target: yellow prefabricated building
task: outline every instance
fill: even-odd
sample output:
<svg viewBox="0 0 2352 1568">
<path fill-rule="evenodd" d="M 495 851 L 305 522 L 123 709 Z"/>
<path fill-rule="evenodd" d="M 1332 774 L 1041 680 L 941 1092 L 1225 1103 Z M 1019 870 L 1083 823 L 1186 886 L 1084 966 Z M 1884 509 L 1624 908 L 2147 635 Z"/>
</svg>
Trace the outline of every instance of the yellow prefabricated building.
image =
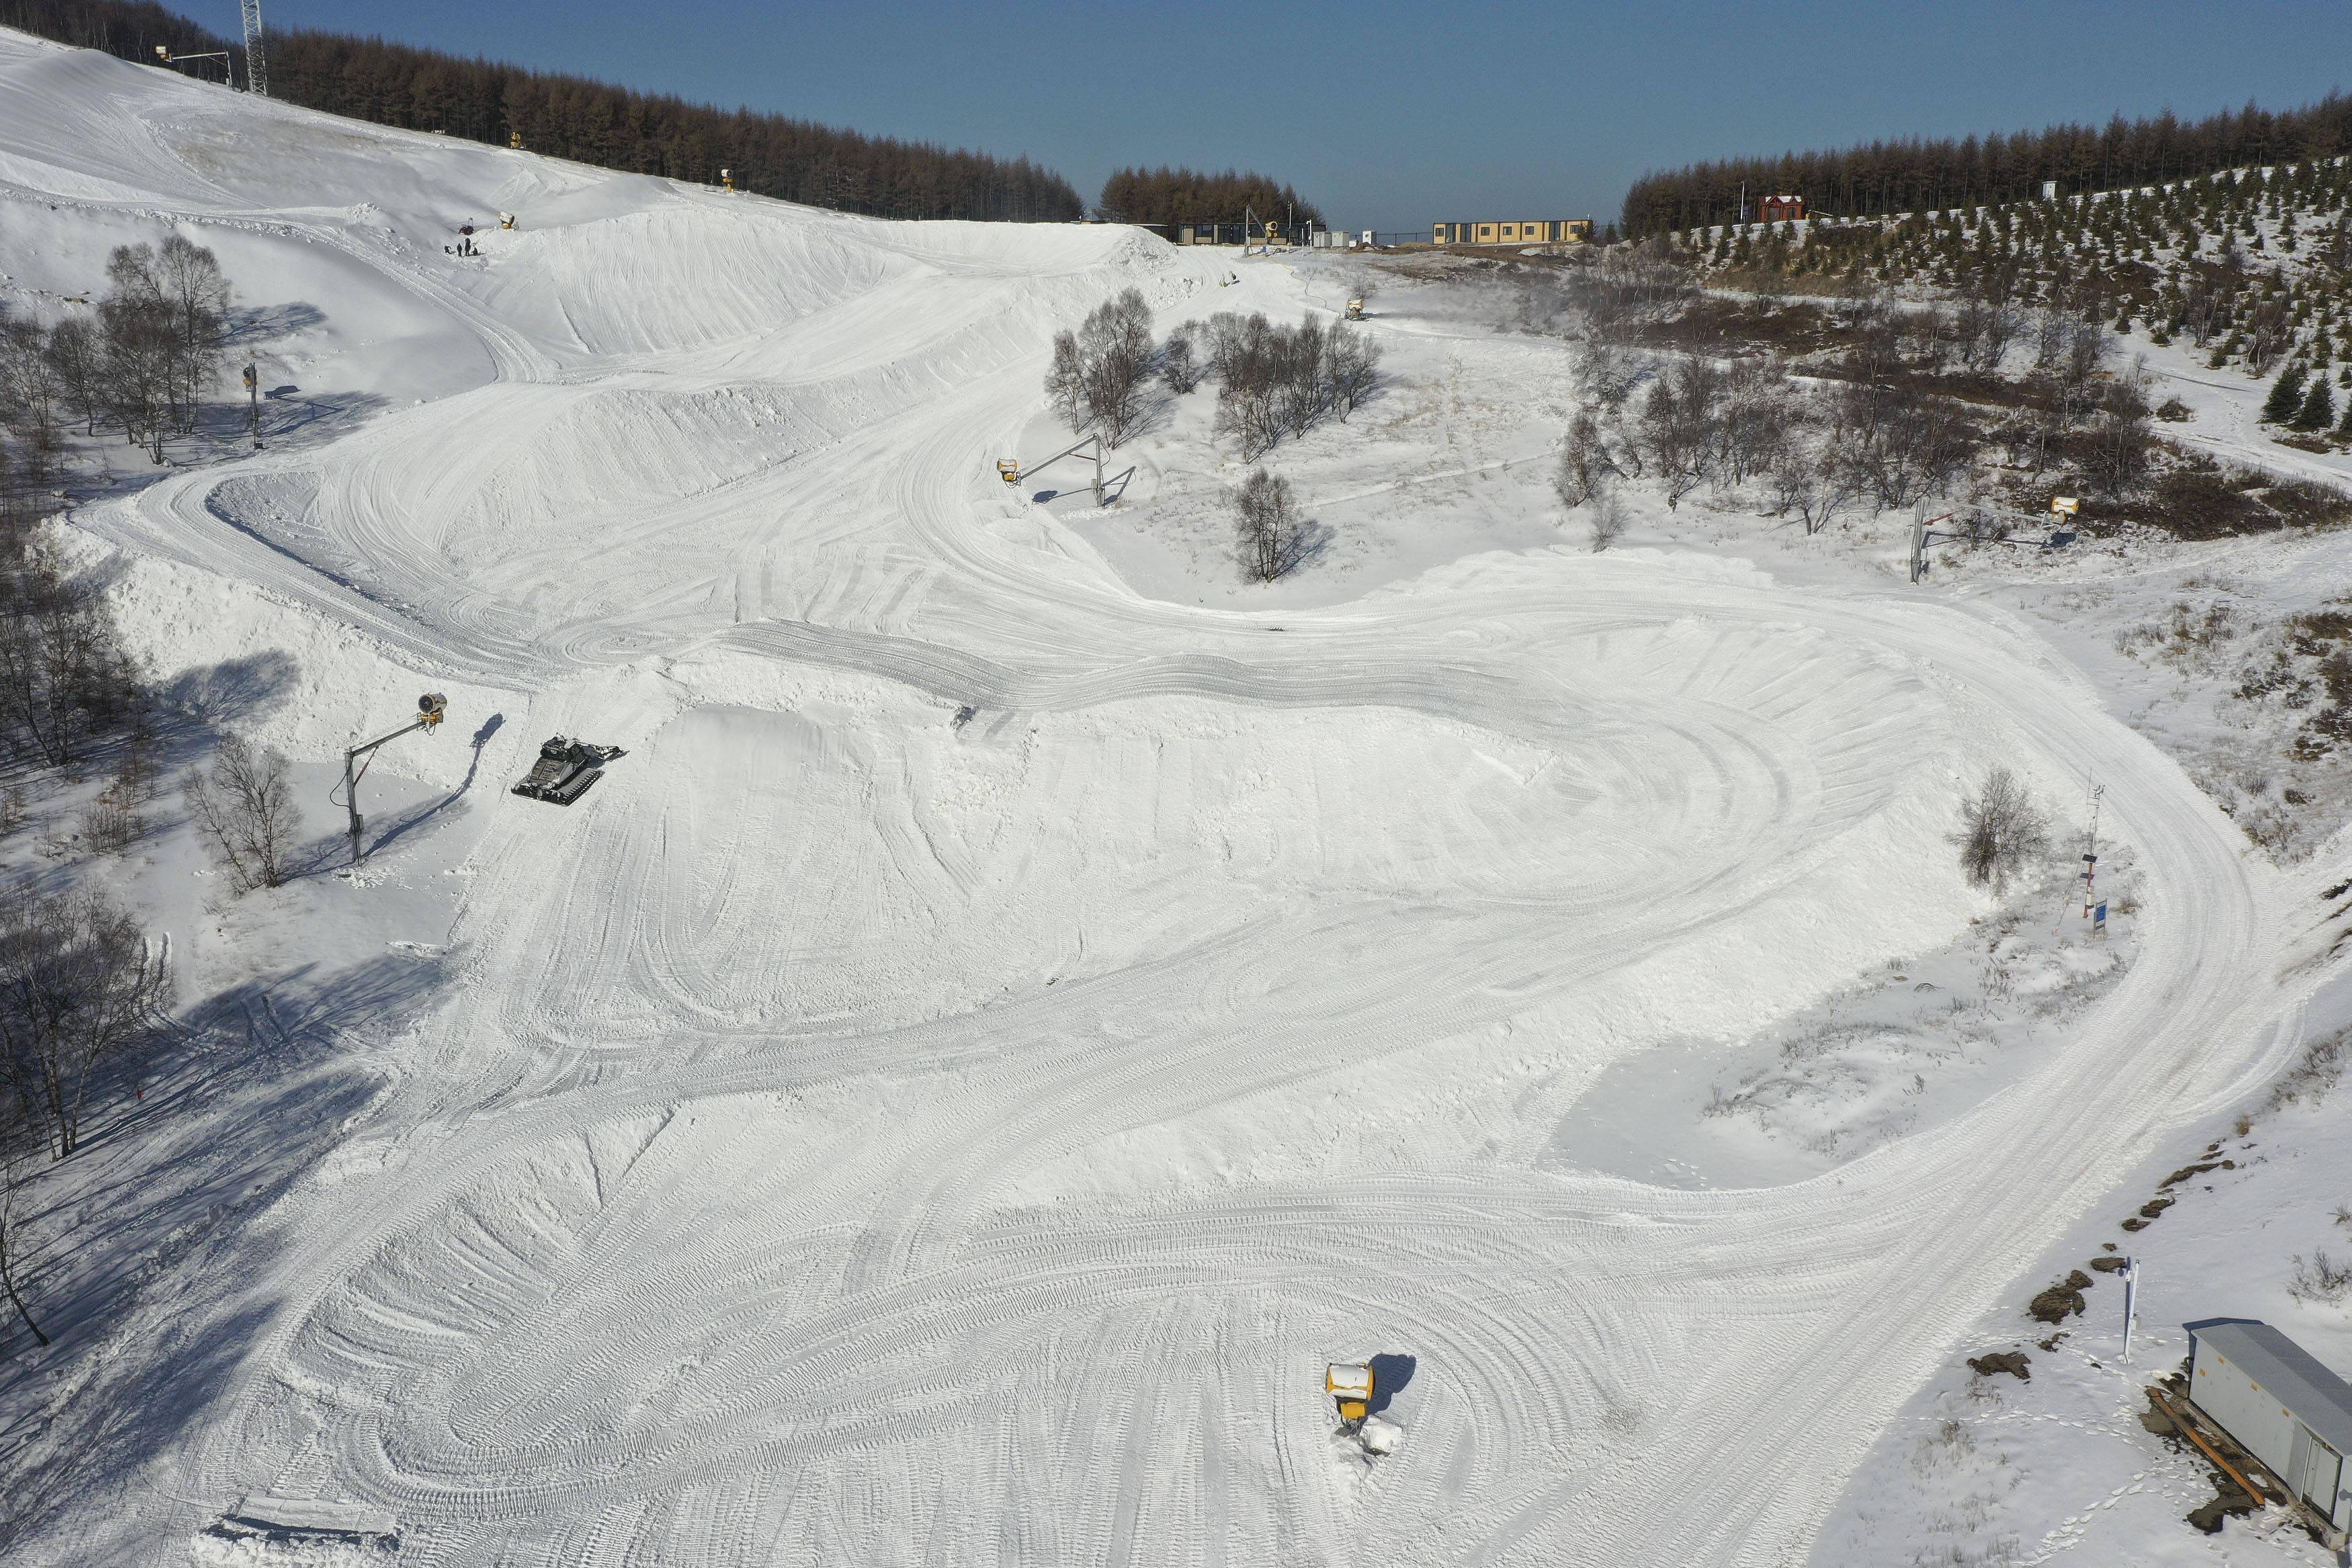
<svg viewBox="0 0 2352 1568">
<path fill-rule="evenodd" d="M 1595 225 L 1592 219 L 1443 222 L 1433 225 L 1433 243 L 1442 246 L 1489 246 L 1584 243 L 1591 239 Z"/>
</svg>

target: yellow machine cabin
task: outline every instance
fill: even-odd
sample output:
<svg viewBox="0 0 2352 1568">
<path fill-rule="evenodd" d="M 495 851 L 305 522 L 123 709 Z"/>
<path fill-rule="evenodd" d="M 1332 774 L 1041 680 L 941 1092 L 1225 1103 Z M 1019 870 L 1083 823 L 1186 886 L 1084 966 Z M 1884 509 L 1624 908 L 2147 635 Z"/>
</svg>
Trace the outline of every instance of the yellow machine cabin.
<svg viewBox="0 0 2352 1568">
<path fill-rule="evenodd" d="M 1326 1391 L 1334 1398 L 1342 1425 L 1350 1429 L 1360 1425 L 1367 1416 L 1374 1392 L 1374 1375 L 1370 1366 L 1353 1364 L 1329 1364 L 1327 1369 Z"/>
</svg>

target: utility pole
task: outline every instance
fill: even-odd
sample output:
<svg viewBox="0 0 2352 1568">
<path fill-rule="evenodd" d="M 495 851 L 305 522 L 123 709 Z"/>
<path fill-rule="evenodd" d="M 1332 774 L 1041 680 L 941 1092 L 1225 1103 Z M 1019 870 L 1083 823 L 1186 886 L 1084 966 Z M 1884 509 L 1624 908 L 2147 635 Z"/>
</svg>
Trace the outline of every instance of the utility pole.
<svg viewBox="0 0 2352 1568">
<path fill-rule="evenodd" d="M 351 867 L 355 871 L 362 855 L 362 818 L 356 803 L 356 784 L 366 769 L 362 767 L 354 772 L 354 763 L 362 757 L 370 757 L 380 747 L 418 729 L 434 730 L 445 716 L 446 696 L 437 693 L 425 693 L 418 700 L 418 717 L 400 729 L 346 750 L 343 789 L 348 813 Z"/>
<path fill-rule="evenodd" d="M 257 371 L 256 363 L 249 361 L 242 372 L 243 382 L 249 397 L 249 432 L 254 450 L 259 450 L 262 444 L 258 426 L 257 389 Z"/>
</svg>

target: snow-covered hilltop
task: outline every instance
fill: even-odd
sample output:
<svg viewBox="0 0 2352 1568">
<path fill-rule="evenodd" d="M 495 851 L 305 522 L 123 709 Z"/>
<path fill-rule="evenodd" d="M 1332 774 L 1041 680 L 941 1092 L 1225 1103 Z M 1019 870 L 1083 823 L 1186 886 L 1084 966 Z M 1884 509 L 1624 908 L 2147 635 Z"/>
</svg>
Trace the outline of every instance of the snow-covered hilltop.
<svg viewBox="0 0 2352 1568">
<path fill-rule="evenodd" d="M 0 1459 L 17 1486 L 12 1563 L 285 1561 L 319 1549 L 444 1563 L 1783 1563 L 1802 1560 L 1877 1437 L 2093 1206 L 2292 1058 L 2331 1005 L 2316 867 L 2282 873 L 2022 615 L 1901 580 L 1891 544 L 1848 569 L 1677 538 L 1656 510 L 1605 556 L 1560 535 L 1547 469 L 1574 396 L 1568 344 L 1488 330 L 1439 282 L 1378 279 L 1364 325 L 1384 351 L 1379 393 L 1272 453 L 1329 542 L 1279 584 L 1244 581 L 1216 517 L 1240 465 L 1199 392 L 1157 402 L 1096 509 L 1081 466 L 997 476 L 1070 444 L 1040 392 L 1054 334 L 1131 287 L 1160 333 L 1218 310 L 1328 320 L 1367 281 L 1338 261 L 1179 250 L 1125 227 L 866 221 L 316 116 L 0 32 L 0 305 L 43 321 L 89 308 L 113 246 L 182 233 L 219 255 L 263 397 L 260 451 L 229 421 L 153 465 L 101 434 L 64 526 L 157 686 L 209 726 L 292 756 L 318 869 L 232 898 L 165 796 L 142 841 L 100 856 L 40 816 L 0 848 L 9 870 L 108 885 L 172 944 L 180 1035 L 37 1193 L 68 1247 L 47 1277 L 61 1333 L 0 1359 Z M 2057 809 L 2067 857 L 2084 771 L 2105 783 L 2100 830 L 2134 895 L 2104 938 L 1969 883 L 1948 842 L 1958 800 L 1998 764 Z M 372 856 L 355 879 L 335 873 L 342 747 L 404 723 L 420 691 L 446 694 L 447 723 L 384 748 L 363 786 Z M 1402 1448 L 1374 1462 L 1334 1448 L 1323 1368 L 1381 1356 Z M 506 791 L 552 733 L 626 748 L 568 810 Z M 1708 1076 L 1770 1114 L 1707 1112 Z M 1969 994 L 1931 1019 L 1914 972 Z M 1893 1561 L 1927 1538 L 1916 1520 L 1885 1528 Z"/>
</svg>

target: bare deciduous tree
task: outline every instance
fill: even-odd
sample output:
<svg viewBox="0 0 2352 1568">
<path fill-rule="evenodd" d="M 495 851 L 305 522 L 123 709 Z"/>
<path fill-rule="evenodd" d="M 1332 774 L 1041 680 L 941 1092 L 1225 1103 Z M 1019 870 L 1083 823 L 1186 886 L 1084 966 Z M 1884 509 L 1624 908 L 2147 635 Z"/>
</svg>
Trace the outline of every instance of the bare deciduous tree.
<svg viewBox="0 0 2352 1568">
<path fill-rule="evenodd" d="M 75 760 L 89 730 L 123 716 L 132 700 L 130 669 L 96 587 L 67 573 L 43 549 L 32 548 L 13 570 L 0 572 L 0 717 L 19 746 L 55 766 Z"/>
<path fill-rule="evenodd" d="M 1159 368 L 1161 378 L 1173 393 L 1181 395 L 1192 392 L 1199 383 L 1203 370 L 1195 346 L 1199 329 L 1196 323 L 1187 321 L 1173 329 L 1160 353 Z"/>
<path fill-rule="evenodd" d="M 1564 505 L 1573 507 L 1586 504 L 1620 472 L 1596 417 L 1591 412 L 1580 411 L 1570 422 L 1554 477 L 1554 488 Z"/>
<path fill-rule="evenodd" d="M 231 735 L 220 741 L 210 773 L 191 772 L 184 791 L 192 818 L 239 894 L 259 887 L 277 887 L 287 879 L 286 860 L 299 829 L 287 758 L 275 749 L 257 748 L 242 737 Z"/>
<path fill-rule="evenodd" d="M 1723 485 L 1743 485 L 1750 476 L 1769 471 L 1790 444 L 1804 415 L 1804 406 L 1791 388 L 1784 368 L 1774 359 L 1752 358 L 1735 361 L 1725 376 L 1722 412 L 1715 425 L 1715 473 Z"/>
<path fill-rule="evenodd" d="M 1109 446 L 1118 447 L 1133 430 L 1144 409 L 1144 392 L 1155 360 L 1150 335 L 1150 309 L 1140 292 L 1131 287 L 1093 309 L 1076 331 L 1056 334 L 1045 388 L 1057 413 L 1074 431 L 1097 433 Z"/>
<path fill-rule="evenodd" d="M 2147 389 L 2148 383 L 2144 361 L 2136 361 L 2130 371 L 2107 386 L 2100 397 L 2082 457 L 2084 472 L 2103 493 L 2116 494 L 2137 484 L 2147 474 L 2153 438 Z"/>
<path fill-rule="evenodd" d="M 58 377 L 63 402 L 84 423 L 86 435 L 96 435 L 98 419 L 108 411 L 104 345 L 98 329 L 88 318 L 72 317 L 58 323 L 49 333 L 45 351 Z"/>
<path fill-rule="evenodd" d="M 0 1287 L 24 1326 L 42 1346 L 52 1342 L 33 1315 L 29 1302 L 37 1260 L 36 1239 L 29 1225 L 27 1194 L 36 1161 L 37 1140 L 30 1127 L 8 1111 L 0 1110 Z"/>
<path fill-rule="evenodd" d="M 1665 488 L 1670 511 L 1712 473 L 1716 426 L 1719 417 L 1723 383 L 1723 373 L 1709 362 L 1696 358 L 1677 361 L 1651 389 L 1643 403 L 1640 419 L 1642 434 Z"/>
<path fill-rule="evenodd" d="M 2019 779 L 2005 768 L 1996 765 L 1989 769 L 1979 790 L 1962 801 L 1960 830 L 1955 835 L 1961 867 L 1971 883 L 2003 891 L 2011 879 L 2048 851 L 2048 821 Z"/>
<path fill-rule="evenodd" d="M 1059 418 L 1074 431 L 1082 429 L 1086 415 L 1086 378 L 1075 331 L 1065 330 L 1056 334 L 1053 343 L 1052 357 L 1045 382 L 1045 392 Z"/>
<path fill-rule="evenodd" d="M 1307 526 L 1296 505 L 1289 482 L 1260 468 L 1253 470 L 1234 494 L 1234 506 L 1246 568 L 1260 581 L 1272 582 L 1288 571 L 1301 557 L 1307 538 Z"/>
<path fill-rule="evenodd" d="M 214 253 L 175 234 L 165 237 L 158 250 L 156 266 L 159 291 L 166 304 L 175 345 L 174 423 L 183 432 L 193 429 L 196 407 L 221 372 L 226 341 L 226 313 L 231 298 L 231 288 Z"/>
<path fill-rule="evenodd" d="M 1327 332 L 1323 369 L 1330 399 L 1343 423 L 1377 384 L 1381 351 L 1378 345 L 1367 333 L 1334 320 Z"/>
<path fill-rule="evenodd" d="M 1088 421 L 1112 448 L 1123 444 L 1143 411 L 1143 395 L 1152 361 L 1150 307 L 1139 291 L 1131 287 L 1091 312 L 1078 333 L 1079 358 L 1084 372 L 1084 403 Z"/>
<path fill-rule="evenodd" d="M 1796 512 L 1808 536 L 1815 534 L 1854 498 L 1854 479 L 1852 465 L 1837 459 L 1832 453 L 1810 451 L 1793 446 L 1777 461 L 1770 472 L 1776 515 Z"/>
<path fill-rule="evenodd" d="M 77 1149 L 96 1071 L 105 1060 L 154 1030 L 170 997 L 170 975 L 134 922 L 94 889 L 60 894 L 25 890 L 0 915 L 0 1064 L 21 1113 L 39 1129 L 55 1158 L 63 1159 Z"/>
</svg>

